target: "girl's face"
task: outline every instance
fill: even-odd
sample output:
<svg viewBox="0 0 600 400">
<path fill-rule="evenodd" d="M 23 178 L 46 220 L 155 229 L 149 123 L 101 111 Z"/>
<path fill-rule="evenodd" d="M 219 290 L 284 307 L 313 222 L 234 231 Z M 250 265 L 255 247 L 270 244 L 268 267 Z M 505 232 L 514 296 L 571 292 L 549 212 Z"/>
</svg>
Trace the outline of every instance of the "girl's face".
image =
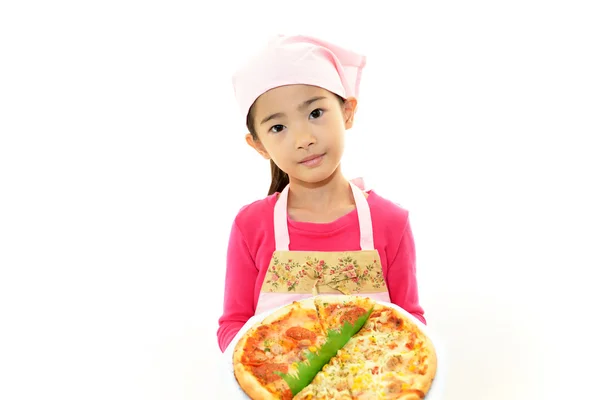
<svg viewBox="0 0 600 400">
<path fill-rule="evenodd" d="M 306 183 L 319 183 L 330 177 L 338 168 L 343 153 L 345 130 L 351 128 L 356 107 L 356 99 L 350 98 L 342 105 L 336 96 L 327 90 L 318 87 L 306 85 L 288 85 L 273 89 L 261 95 L 254 104 L 253 111 L 254 126 L 259 141 L 254 140 L 249 133 L 246 137 L 247 142 L 267 159 L 272 159 L 279 168 L 289 175 L 291 181 L 298 181 Z"/>
</svg>

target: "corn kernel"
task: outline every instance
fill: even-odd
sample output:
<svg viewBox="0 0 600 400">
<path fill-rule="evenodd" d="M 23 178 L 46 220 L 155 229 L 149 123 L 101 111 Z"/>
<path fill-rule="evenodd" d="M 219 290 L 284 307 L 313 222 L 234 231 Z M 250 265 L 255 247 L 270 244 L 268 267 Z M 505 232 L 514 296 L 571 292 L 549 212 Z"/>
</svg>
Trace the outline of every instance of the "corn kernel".
<svg viewBox="0 0 600 400">
<path fill-rule="evenodd" d="M 316 346 L 311 346 L 310 345 L 309 350 L 314 353 L 314 351 L 315 353 L 317 349 Z"/>
</svg>

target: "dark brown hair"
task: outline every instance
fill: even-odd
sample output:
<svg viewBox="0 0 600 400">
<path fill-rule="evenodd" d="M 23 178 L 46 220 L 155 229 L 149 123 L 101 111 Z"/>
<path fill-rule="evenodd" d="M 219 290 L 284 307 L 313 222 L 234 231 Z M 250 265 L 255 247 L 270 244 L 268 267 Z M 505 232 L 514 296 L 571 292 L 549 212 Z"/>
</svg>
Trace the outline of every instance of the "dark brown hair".
<svg viewBox="0 0 600 400">
<path fill-rule="evenodd" d="M 269 196 L 273 194 L 278 192 L 282 192 L 285 187 L 289 184 L 289 178 L 288 174 L 283 171 L 275 164 L 273 160 L 270 160 L 271 172 L 271 182 L 268 194 Z M 248 113 L 246 123 L 247 128 L 252 136 L 253 140 L 256 142 L 260 141 L 254 127 L 254 104 L 252 104 Z M 342 106 L 342 108 L 346 100 L 338 95 L 334 94 Z"/>
</svg>

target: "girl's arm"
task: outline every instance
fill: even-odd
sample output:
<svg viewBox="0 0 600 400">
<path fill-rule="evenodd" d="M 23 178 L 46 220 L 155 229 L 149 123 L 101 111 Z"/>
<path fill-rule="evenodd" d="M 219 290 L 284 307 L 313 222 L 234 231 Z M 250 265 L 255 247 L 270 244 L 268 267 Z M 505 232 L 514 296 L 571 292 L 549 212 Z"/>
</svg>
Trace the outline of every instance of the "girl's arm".
<svg viewBox="0 0 600 400">
<path fill-rule="evenodd" d="M 388 266 L 387 281 L 391 302 L 401 307 L 410 313 L 425 324 L 424 311 L 419 303 L 418 290 L 416 275 L 416 260 L 414 240 L 409 221 L 407 220 L 397 253 Z"/>
<path fill-rule="evenodd" d="M 246 241 L 236 222 L 234 222 L 231 232 L 228 246 L 223 313 L 219 320 L 219 327 L 217 333 L 219 347 L 223 353 L 227 347 L 237 333 L 243 326 L 254 314 L 254 292 L 258 271 L 251 255 Z"/>
</svg>

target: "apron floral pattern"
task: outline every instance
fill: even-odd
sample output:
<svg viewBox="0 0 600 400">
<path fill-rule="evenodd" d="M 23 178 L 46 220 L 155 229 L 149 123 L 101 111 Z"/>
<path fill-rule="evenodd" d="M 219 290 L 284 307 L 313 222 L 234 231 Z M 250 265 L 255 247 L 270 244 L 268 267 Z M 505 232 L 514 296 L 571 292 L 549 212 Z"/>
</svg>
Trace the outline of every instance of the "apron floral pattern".
<svg viewBox="0 0 600 400">
<path fill-rule="evenodd" d="M 262 285 L 256 308 L 256 314 L 296 301 L 321 294 L 350 294 L 367 296 L 380 301 L 390 301 L 388 290 L 383 275 L 379 254 L 374 248 L 370 209 L 362 191 L 351 182 L 350 184 L 356 205 L 361 237 L 361 250 L 341 252 L 289 251 L 289 236 L 287 224 L 287 200 L 289 186 L 282 191 L 276 204 L 274 214 L 275 243 L 276 247 Z"/>
<path fill-rule="evenodd" d="M 368 254 L 355 255 L 351 253 L 341 254 L 339 258 L 337 254 L 324 254 L 319 258 L 312 253 L 304 257 L 298 255 L 295 260 L 291 258 L 281 262 L 281 256 L 289 255 L 276 252 L 273 257 L 265 278 L 263 289 L 269 292 L 287 293 L 299 291 L 305 293 L 309 291 L 316 295 L 322 293 L 336 293 L 340 292 L 344 294 L 378 291 L 378 289 L 387 289 L 379 263 L 377 258 L 372 257 L 367 260 Z"/>
</svg>

